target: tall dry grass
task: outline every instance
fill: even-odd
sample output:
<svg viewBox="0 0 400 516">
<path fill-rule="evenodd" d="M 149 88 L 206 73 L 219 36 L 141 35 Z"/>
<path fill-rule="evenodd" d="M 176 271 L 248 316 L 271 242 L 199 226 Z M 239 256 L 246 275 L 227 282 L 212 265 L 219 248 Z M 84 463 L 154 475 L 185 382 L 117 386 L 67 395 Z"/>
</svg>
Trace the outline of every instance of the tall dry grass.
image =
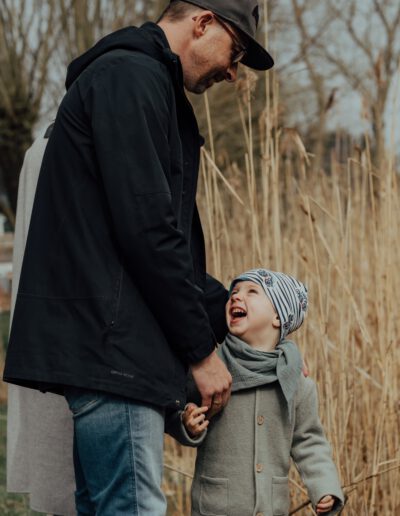
<svg viewBox="0 0 400 516">
<path fill-rule="evenodd" d="M 238 104 L 243 126 L 244 168 L 233 164 L 220 172 L 212 138 L 212 116 L 208 117 L 210 141 L 202 156 L 199 202 L 206 235 L 209 271 L 227 284 L 234 275 L 250 267 L 263 266 L 293 274 L 308 285 L 310 300 L 309 314 L 304 326 L 294 335 L 319 387 L 321 417 L 334 452 L 335 459 L 348 500 L 343 515 L 400 515 L 400 409 L 400 324 L 398 316 L 400 297 L 400 222 L 399 177 L 396 172 L 394 155 L 390 151 L 377 170 L 372 166 L 368 138 L 364 150 L 356 149 L 346 163 L 338 163 L 333 154 L 329 170 L 313 171 L 312 156 L 308 156 L 298 133 L 280 127 L 278 85 L 271 73 L 265 77 L 265 110 L 258 124 L 252 124 L 251 84 L 257 79 L 249 72 L 238 86 Z M 165 486 L 170 502 L 169 515 L 189 514 L 189 489 L 194 457 L 194 452 L 167 440 Z M 299 514 L 313 514 L 310 504 L 296 511 L 308 499 L 297 473 L 291 479 L 292 510 Z M 262 152 L 256 155 L 253 145 L 256 130 L 261 134 Z"/>
</svg>

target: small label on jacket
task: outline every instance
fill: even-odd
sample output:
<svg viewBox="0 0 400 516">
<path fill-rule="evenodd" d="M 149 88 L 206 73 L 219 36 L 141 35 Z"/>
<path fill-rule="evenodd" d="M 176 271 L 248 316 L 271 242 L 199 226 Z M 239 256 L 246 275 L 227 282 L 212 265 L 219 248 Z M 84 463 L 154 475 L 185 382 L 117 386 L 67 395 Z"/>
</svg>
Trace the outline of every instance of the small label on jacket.
<svg viewBox="0 0 400 516">
<path fill-rule="evenodd" d="M 113 375 L 121 376 L 133 379 L 134 377 L 134 375 L 124 372 L 113 370 L 112 371 L 111 369 L 110 374 Z"/>
</svg>

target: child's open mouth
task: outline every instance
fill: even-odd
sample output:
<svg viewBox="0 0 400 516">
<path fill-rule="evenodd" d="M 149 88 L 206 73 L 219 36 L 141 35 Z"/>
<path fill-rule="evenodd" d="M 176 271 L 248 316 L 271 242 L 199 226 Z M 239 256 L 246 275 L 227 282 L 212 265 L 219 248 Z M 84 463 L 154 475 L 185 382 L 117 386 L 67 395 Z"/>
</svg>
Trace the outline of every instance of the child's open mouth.
<svg viewBox="0 0 400 516">
<path fill-rule="evenodd" d="M 243 309 L 238 307 L 232 307 L 230 311 L 231 321 L 232 323 L 237 321 L 247 316 L 247 312 Z"/>
</svg>

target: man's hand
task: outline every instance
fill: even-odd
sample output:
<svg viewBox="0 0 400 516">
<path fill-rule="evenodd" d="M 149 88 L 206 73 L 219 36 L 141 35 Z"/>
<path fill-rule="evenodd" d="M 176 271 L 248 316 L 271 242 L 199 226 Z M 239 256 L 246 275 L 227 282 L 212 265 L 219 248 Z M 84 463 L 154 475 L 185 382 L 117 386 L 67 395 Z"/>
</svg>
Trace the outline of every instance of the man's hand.
<svg viewBox="0 0 400 516">
<path fill-rule="evenodd" d="M 209 408 L 206 419 L 210 419 L 226 405 L 230 397 L 231 391 L 232 378 L 224 363 L 223 363 L 214 350 L 211 354 L 200 362 L 191 366 L 192 375 L 202 398 L 201 406 Z"/>
<path fill-rule="evenodd" d="M 189 435 L 194 438 L 200 436 L 207 427 L 210 421 L 205 418 L 205 414 L 208 410 L 208 407 L 199 407 L 193 403 L 188 403 L 186 406 L 182 416 L 182 421 Z"/>
<path fill-rule="evenodd" d="M 321 498 L 316 507 L 316 510 L 317 514 L 320 514 L 328 512 L 331 510 L 334 504 L 334 499 L 335 498 L 330 495 L 328 495 Z"/>
</svg>

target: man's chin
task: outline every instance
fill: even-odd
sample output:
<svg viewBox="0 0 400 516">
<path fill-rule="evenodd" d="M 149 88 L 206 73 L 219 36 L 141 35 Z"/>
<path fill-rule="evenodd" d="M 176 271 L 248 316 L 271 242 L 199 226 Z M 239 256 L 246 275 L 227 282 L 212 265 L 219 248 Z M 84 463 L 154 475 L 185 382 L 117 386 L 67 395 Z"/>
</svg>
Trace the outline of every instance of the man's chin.
<svg viewBox="0 0 400 516">
<path fill-rule="evenodd" d="M 199 82 L 193 85 L 185 85 L 186 89 L 190 92 L 194 94 L 201 94 L 203 93 L 213 85 L 215 81 L 212 79 L 208 79 L 210 80 Z"/>
<path fill-rule="evenodd" d="M 198 95 L 204 93 L 208 87 L 204 85 L 197 85 L 194 87 L 190 88 L 186 88 L 188 91 L 194 94 Z"/>
</svg>

